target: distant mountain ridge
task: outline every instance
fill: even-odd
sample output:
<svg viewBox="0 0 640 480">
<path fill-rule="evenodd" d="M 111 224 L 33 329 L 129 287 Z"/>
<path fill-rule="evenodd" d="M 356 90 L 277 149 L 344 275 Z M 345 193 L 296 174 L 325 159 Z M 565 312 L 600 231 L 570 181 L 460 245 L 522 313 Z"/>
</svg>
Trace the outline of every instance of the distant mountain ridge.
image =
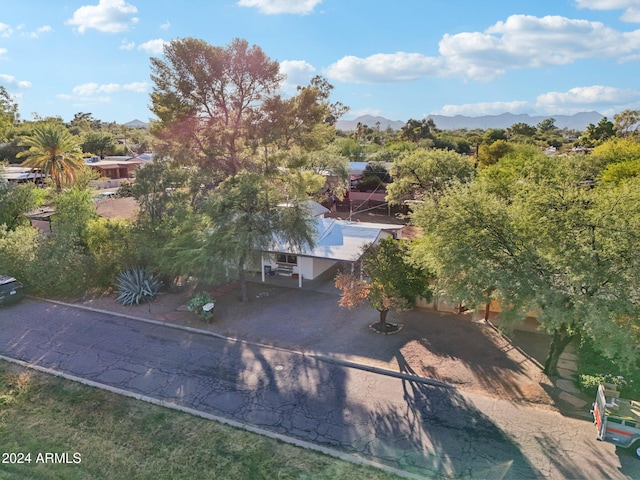
<svg viewBox="0 0 640 480">
<path fill-rule="evenodd" d="M 582 131 L 590 124 L 596 125 L 603 117 L 600 113 L 594 111 L 590 112 L 582 112 L 572 115 L 561 115 L 531 116 L 527 114 L 517 114 L 505 113 L 498 115 L 489 115 L 474 117 L 459 115 L 454 116 L 430 115 L 426 119 L 432 119 L 435 123 L 437 128 L 443 130 L 450 130 L 465 129 L 469 130 L 480 129 L 485 130 L 491 128 L 507 128 L 517 123 L 524 123 L 535 127 L 539 123 L 548 118 L 554 118 L 556 126 L 561 129 L 565 128 Z M 379 127 L 382 131 L 390 127 L 394 130 L 399 130 L 405 125 L 407 121 L 391 120 L 378 116 L 364 115 L 352 120 L 338 120 L 336 127 L 340 130 L 351 131 L 356 129 L 359 122 L 374 129 L 379 121 Z"/>
</svg>

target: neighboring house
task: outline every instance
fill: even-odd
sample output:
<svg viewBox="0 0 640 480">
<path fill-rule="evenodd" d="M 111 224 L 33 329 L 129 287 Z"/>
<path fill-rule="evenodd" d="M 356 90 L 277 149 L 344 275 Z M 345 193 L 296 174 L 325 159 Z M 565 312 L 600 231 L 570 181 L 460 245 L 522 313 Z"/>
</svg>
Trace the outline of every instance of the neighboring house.
<svg viewBox="0 0 640 480">
<path fill-rule="evenodd" d="M 316 245 L 312 248 L 307 247 L 299 250 L 290 248 L 286 245 L 277 245 L 262 255 L 262 280 L 265 281 L 265 275 L 280 275 L 297 276 L 299 288 L 302 286 L 302 279 L 313 280 L 334 266 L 340 263 L 352 263 L 358 260 L 361 256 L 365 247 L 370 244 L 375 244 L 385 237 L 401 238 L 403 225 L 382 224 L 376 223 L 354 222 L 316 216 L 314 220 L 316 224 Z"/>
<path fill-rule="evenodd" d="M 125 179 L 133 177 L 133 173 L 137 167 L 146 161 L 137 157 L 125 156 L 114 156 L 106 157 L 103 159 L 94 156 L 85 160 L 87 166 L 99 172 L 100 176 L 114 180 L 115 179 Z"/>
<path fill-rule="evenodd" d="M 31 226 L 40 230 L 44 232 L 52 232 L 51 223 L 51 217 L 55 212 L 55 208 L 50 206 L 44 206 L 46 207 L 41 207 L 25 215 L 30 222 Z"/>
<path fill-rule="evenodd" d="M 34 169 L 29 167 L 11 166 L 4 166 L 0 174 L 0 182 L 21 183 L 34 182 L 38 184 L 44 183 L 45 175 L 38 170 L 40 169 Z"/>
</svg>

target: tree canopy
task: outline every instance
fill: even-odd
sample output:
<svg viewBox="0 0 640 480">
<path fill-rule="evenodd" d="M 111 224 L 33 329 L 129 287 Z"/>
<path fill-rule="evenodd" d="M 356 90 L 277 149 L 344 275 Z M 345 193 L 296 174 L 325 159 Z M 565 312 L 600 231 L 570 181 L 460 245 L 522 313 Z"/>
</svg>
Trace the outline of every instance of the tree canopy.
<svg viewBox="0 0 640 480">
<path fill-rule="evenodd" d="M 379 328 L 382 332 L 386 332 L 385 324 L 388 312 L 392 310 L 400 311 L 413 308 L 417 299 L 421 297 L 429 301 L 432 295 L 429 285 L 429 275 L 425 269 L 412 263 L 410 259 L 408 242 L 388 237 L 376 244 L 367 246 L 360 260 L 363 278 L 359 278 L 352 273 L 343 272 L 338 274 L 335 281 L 336 287 L 343 291 L 339 304 L 343 307 L 350 308 L 356 307 L 366 300 L 379 312 Z"/>
<path fill-rule="evenodd" d="M 22 165 L 39 169 L 43 174 L 50 176 L 58 192 L 66 185 L 72 185 L 80 171 L 86 168 L 81 148 L 76 138 L 72 136 L 62 123 L 45 122 L 35 127 L 30 135 L 23 138 L 19 144 L 28 148 L 17 156 L 26 158 Z"/>
<path fill-rule="evenodd" d="M 496 297 L 505 309 L 504 318 L 520 318 L 534 310 L 543 328 L 555 338 L 544 370 L 550 374 L 556 373 L 557 360 L 565 345 L 579 334 L 595 339 L 603 352 L 626 364 L 637 358 L 638 318 L 640 311 L 635 292 L 640 264 L 638 246 L 640 215 L 636 178 L 612 188 L 588 188 L 575 181 L 581 174 L 573 171 L 571 162 L 546 163 L 546 174 L 529 175 L 536 170 L 521 164 L 507 190 L 496 189 L 490 175 L 472 183 L 453 187 L 437 202 L 427 201 L 416 210 L 412 220 L 425 231 L 420 258 L 433 270 L 441 288 L 455 299 L 468 302 L 474 308 Z"/>
</svg>

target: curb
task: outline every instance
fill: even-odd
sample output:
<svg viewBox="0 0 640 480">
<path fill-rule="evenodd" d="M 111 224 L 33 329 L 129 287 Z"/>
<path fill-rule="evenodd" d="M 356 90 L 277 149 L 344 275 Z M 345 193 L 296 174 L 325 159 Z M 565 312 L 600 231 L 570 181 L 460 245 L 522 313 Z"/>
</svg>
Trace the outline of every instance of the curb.
<svg viewBox="0 0 640 480">
<path fill-rule="evenodd" d="M 427 478 L 383 464 L 325 447 L 284 435 L 273 432 L 247 424 L 204 412 L 198 410 L 115 387 L 85 379 L 56 370 L 1 355 L 0 360 L 78 383 L 166 408 L 182 412 L 208 420 L 215 421 L 239 429 L 260 435 L 302 448 L 314 451 L 355 464 L 372 467 L 404 478 L 415 479 L 422 479 Z"/>
</svg>

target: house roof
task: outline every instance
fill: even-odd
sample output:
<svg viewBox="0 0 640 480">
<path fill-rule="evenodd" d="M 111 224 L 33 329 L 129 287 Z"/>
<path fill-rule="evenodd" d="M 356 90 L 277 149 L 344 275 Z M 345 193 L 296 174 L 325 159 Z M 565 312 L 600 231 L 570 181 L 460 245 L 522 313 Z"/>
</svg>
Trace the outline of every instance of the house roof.
<svg viewBox="0 0 640 480">
<path fill-rule="evenodd" d="M 23 181 L 32 180 L 35 178 L 43 178 L 46 176 L 43 174 L 38 172 L 34 172 L 33 168 L 26 167 L 6 166 L 0 174 L 0 178 L 10 181 Z"/>
<path fill-rule="evenodd" d="M 297 250 L 291 248 L 285 244 L 277 245 L 271 252 L 276 253 L 287 253 L 310 257 L 342 261 L 355 261 L 362 255 L 364 247 L 369 244 L 374 243 L 378 240 L 383 232 L 391 232 L 401 230 L 403 225 L 357 222 L 351 222 L 330 218 L 314 217 L 317 235 L 315 247 L 311 248 L 307 247 Z"/>
<path fill-rule="evenodd" d="M 314 217 L 321 216 L 327 213 L 330 213 L 330 210 L 325 207 L 321 204 L 313 200 L 309 199 L 299 203 L 309 212 L 309 214 Z M 290 202 L 278 205 L 280 207 L 287 206 L 291 206 Z"/>
<path fill-rule="evenodd" d="M 92 167 L 96 167 L 100 169 L 125 168 L 129 168 L 133 166 L 137 166 L 145 162 L 137 157 L 127 157 L 123 156 L 117 157 L 107 157 L 103 160 L 97 160 L 91 159 L 85 160 L 86 165 Z"/>
</svg>

